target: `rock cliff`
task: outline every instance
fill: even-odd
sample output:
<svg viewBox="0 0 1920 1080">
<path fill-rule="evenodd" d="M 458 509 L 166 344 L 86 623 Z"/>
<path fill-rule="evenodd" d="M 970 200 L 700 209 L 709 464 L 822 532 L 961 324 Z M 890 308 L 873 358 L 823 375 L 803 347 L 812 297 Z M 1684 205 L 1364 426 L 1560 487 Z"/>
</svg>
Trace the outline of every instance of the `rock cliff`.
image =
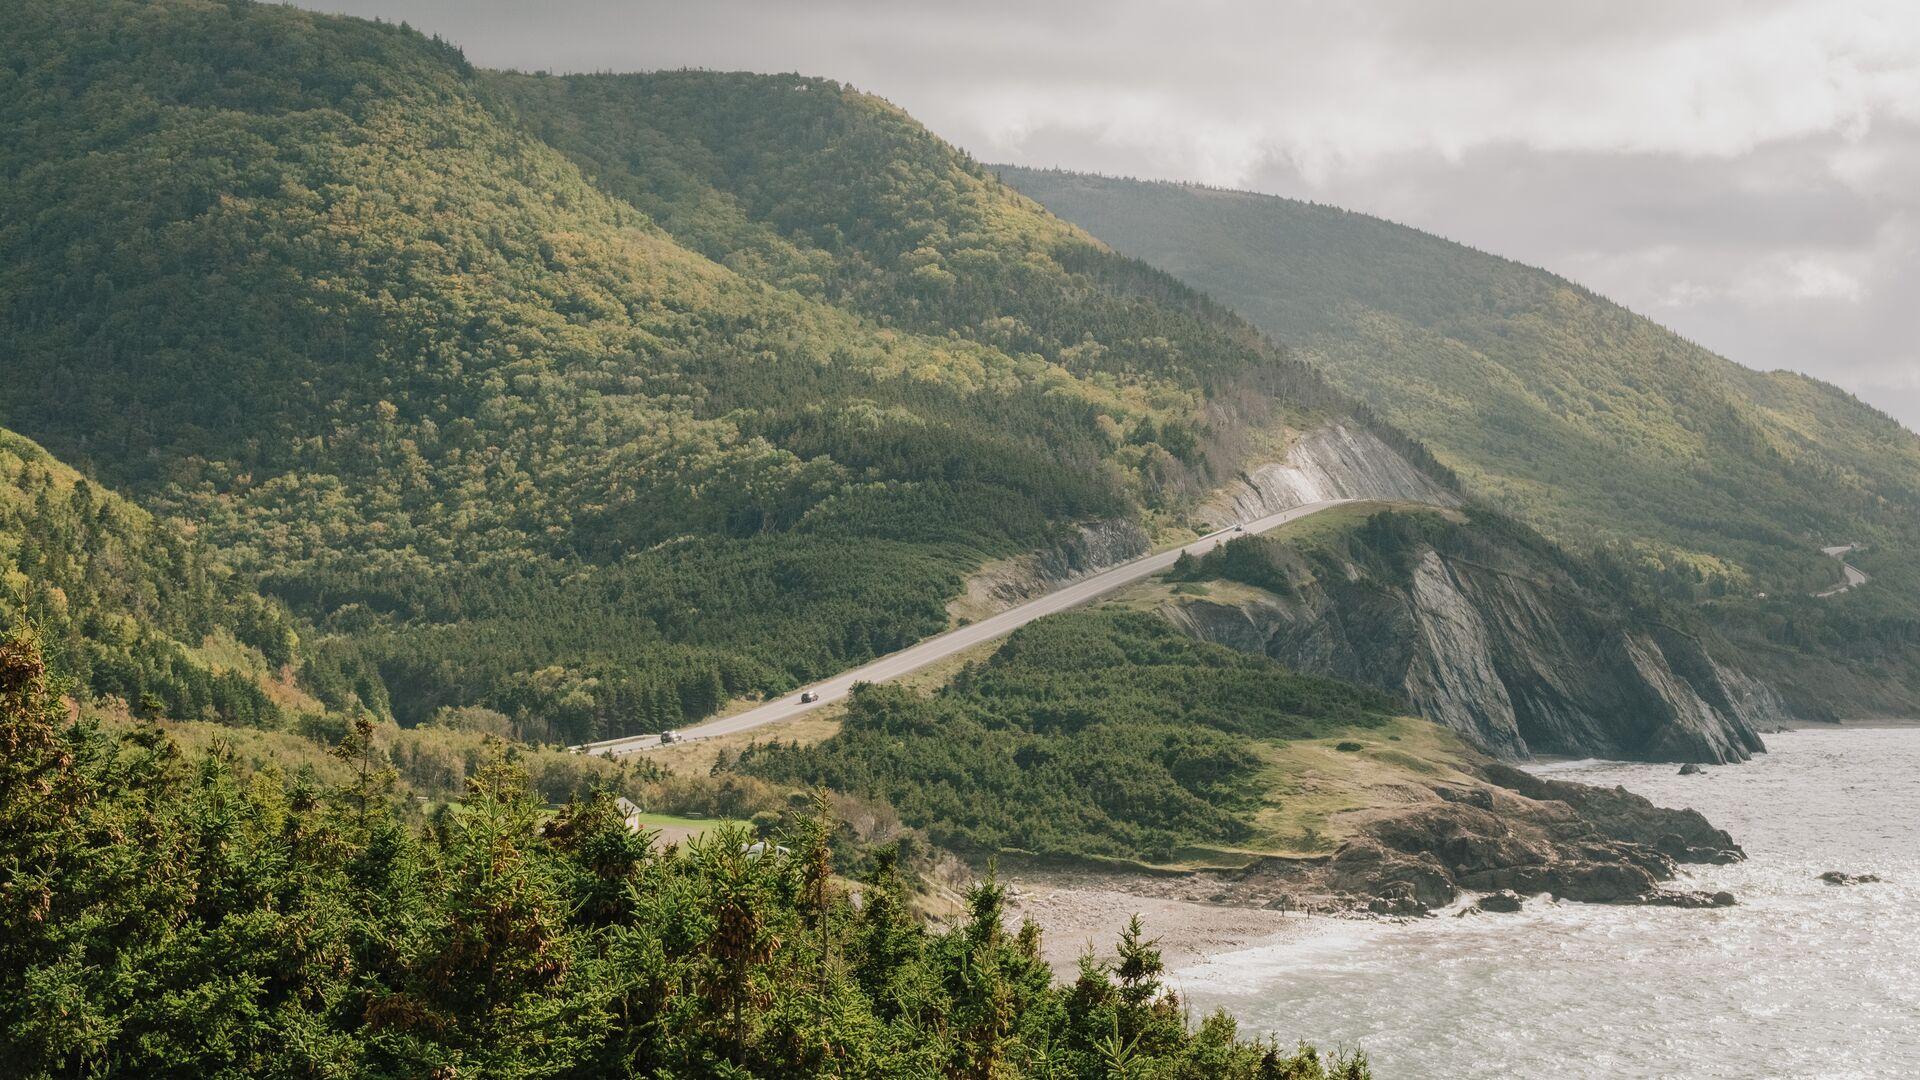
<svg viewBox="0 0 1920 1080">
<path fill-rule="evenodd" d="M 1358 499 L 1413 502 L 1442 506 L 1456 505 L 1457 497 L 1414 466 L 1371 432 L 1336 423 L 1308 432 L 1293 441 L 1283 462 L 1263 464 L 1247 470 L 1226 486 L 1205 506 L 1202 517 L 1217 526 L 1264 516 L 1307 503 L 1333 499 Z"/>
<path fill-rule="evenodd" d="M 1045 549 L 989 563 L 968 578 L 965 593 L 948 606 L 955 618 L 972 619 L 990 615 L 1046 593 L 1067 583 L 1147 554 L 1152 544 L 1141 526 L 1130 520 L 1102 520 L 1075 525 L 1069 534 Z"/>
<path fill-rule="evenodd" d="M 1721 763 L 1742 760 L 1764 748 L 1758 732 L 1788 721 L 1785 706 L 1768 687 L 1718 662 L 1699 637 L 1644 612 L 1621 611 L 1571 561 L 1536 538 L 1509 529 L 1427 515 L 1388 514 L 1403 523 L 1373 523 L 1306 551 L 1266 538 L 1240 542 L 1248 548 L 1201 569 L 1256 587 L 1209 588 L 1206 595 L 1174 595 L 1162 606 L 1162 614 L 1198 637 L 1273 657 L 1301 670 L 1328 674 L 1401 693 L 1421 714 L 1450 728 L 1487 752 L 1510 759 L 1545 754 Z"/>
<path fill-rule="evenodd" d="M 1343 498 L 1409 502 L 1440 506 L 1456 506 L 1458 498 L 1372 433 L 1335 422 L 1302 434 L 1290 443 L 1284 461 L 1255 466 L 1236 477 L 1200 507 L 1195 517 L 1209 529 L 1264 516 L 1310 502 Z M 1041 595 L 1062 585 L 1146 554 L 1151 548 L 1150 538 L 1135 521 L 1117 519 L 1081 523 L 1066 537 L 1046 549 L 988 563 L 968 579 L 965 594 L 949 606 L 956 618 L 979 618 Z"/>
</svg>

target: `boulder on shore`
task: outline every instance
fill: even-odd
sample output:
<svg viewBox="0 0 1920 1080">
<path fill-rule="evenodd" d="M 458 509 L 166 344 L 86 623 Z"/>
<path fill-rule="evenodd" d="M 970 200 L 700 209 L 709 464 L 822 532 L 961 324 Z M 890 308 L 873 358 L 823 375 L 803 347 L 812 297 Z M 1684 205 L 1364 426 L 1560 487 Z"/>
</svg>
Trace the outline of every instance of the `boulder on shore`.
<svg viewBox="0 0 1920 1080">
<path fill-rule="evenodd" d="M 1879 882 L 1883 879 L 1874 874 L 1863 874 L 1857 875 L 1836 871 L 1828 871 L 1819 875 L 1819 879 L 1829 885 L 1844 886 Z"/>
<path fill-rule="evenodd" d="M 1659 837 L 1652 846 L 1657 850 L 1677 863 L 1725 865 L 1745 860 L 1744 852 L 1737 848 L 1727 848 L 1693 845 L 1677 834 L 1667 833 Z"/>
<path fill-rule="evenodd" d="M 1415 887 L 1411 882 L 1398 881 L 1388 884 L 1368 905 L 1368 910 L 1375 915 L 1412 916 L 1425 914 L 1429 908 L 1417 896 Z"/>
<path fill-rule="evenodd" d="M 1702 766 L 1697 763 L 1690 762 L 1682 765 L 1678 771 L 1678 775 L 1698 775 L 1704 772 Z"/>
<path fill-rule="evenodd" d="M 1482 895 L 1474 904 L 1474 910 L 1492 913 L 1515 913 L 1522 909 L 1524 898 L 1517 893 L 1510 890 L 1502 889 Z"/>
<path fill-rule="evenodd" d="M 1636 898 L 1632 902 L 1650 906 L 1664 906 L 1695 909 L 1714 908 L 1736 906 L 1737 900 L 1732 893 L 1724 891 L 1713 892 L 1672 890 L 1655 890 Z"/>
</svg>

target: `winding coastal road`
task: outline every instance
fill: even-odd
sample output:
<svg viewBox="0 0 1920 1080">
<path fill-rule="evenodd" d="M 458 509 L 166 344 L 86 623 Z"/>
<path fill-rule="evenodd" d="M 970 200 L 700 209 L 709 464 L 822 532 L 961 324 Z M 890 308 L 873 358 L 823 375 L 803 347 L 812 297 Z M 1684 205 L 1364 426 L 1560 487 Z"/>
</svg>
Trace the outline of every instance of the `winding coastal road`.
<svg viewBox="0 0 1920 1080">
<path fill-rule="evenodd" d="M 1845 556 L 1860 548 L 1855 542 L 1844 545 L 1822 548 L 1824 554 L 1841 561 L 1844 579 L 1842 584 L 1814 594 L 1815 598 L 1827 598 L 1866 584 L 1871 577 L 1845 561 Z"/>
<path fill-rule="evenodd" d="M 1337 499 L 1309 503 L 1212 533 L 1181 547 L 1143 557 L 1067 584 L 1060 589 L 977 622 L 951 630 L 806 688 L 816 699 L 803 704 L 800 691 L 735 714 L 688 727 L 679 733 L 682 740 L 692 740 L 736 733 L 787 720 L 846 697 L 855 684 L 883 682 L 903 676 L 982 643 L 994 640 L 1042 617 L 1075 607 L 1169 569 L 1183 553 L 1198 557 L 1237 535 L 1262 532 L 1356 500 Z M 595 742 L 574 748 L 585 753 L 622 755 L 660 746 L 659 735 L 648 734 Z"/>
</svg>

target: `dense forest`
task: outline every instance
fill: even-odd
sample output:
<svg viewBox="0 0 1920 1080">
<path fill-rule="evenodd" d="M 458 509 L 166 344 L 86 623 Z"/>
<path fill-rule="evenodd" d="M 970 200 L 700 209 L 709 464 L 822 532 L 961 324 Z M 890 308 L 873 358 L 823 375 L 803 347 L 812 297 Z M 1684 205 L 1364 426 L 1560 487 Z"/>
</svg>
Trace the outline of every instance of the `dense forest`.
<svg viewBox="0 0 1920 1080">
<path fill-rule="evenodd" d="M 838 736 L 811 747 L 765 744 L 741 753 L 740 770 L 791 782 L 816 784 L 884 801 L 940 844 L 971 853 L 1016 852 L 1166 862 L 1187 845 L 1241 845 L 1255 836 L 1250 813 L 1280 798 L 1264 780 L 1258 744 L 1325 736 L 1348 729 L 1376 727 L 1403 709 L 1386 695 L 1331 680 L 1295 674 L 1268 660 L 1192 640 L 1153 614 L 1101 611 L 1055 616 L 1024 627 L 983 663 L 970 667 L 930 697 L 897 687 L 865 686 L 855 693 Z"/>
<path fill-rule="evenodd" d="M 1234 1021 L 1220 1012 L 1190 1028 L 1150 938 L 1135 925 L 1110 966 L 1088 959 L 1071 985 L 1058 985 L 1038 953 L 1038 928 L 1005 926 L 1003 892 L 989 876 L 971 891 L 966 919 L 949 931 L 929 931 L 909 911 L 897 863 L 881 852 L 857 884 L 838 877 L 824 812 L 795 816 L 766 848 L 734 829 L 664 851 L 629 829 L 609 795 L 587 796 L 547 816 L 515 761 L 498 754 L 470 779 L 464 799 L 419 828 L 399 816 L 391 767 L 358 726 L 338 746 L 345 782 L 240 770 L 222 753 L 189 756 L 151 727 L 111 738 L 96 727 L 69 724 L 35 638 L 18 632 L 0 639 L 0 955 L 0 1056 L 12 1076 L 700 1076 L 1366 1078 L 1363 1057 L 1325 1062 L 1310 1049 L 1240 1040 Z"/>
<path fill-rule="evenodd" d="M 299 676 L 332 709 L 363 707 L 413 724 L 452 704 L 508 712 L 528 736 L 569 742 L 664 727 L 846 667 L 940 629 L 963 576 L 987 559 L 1044 546 L 1073 521 L 1129 516 L 1178 532 L 1185 508 L 1237 458 L 1236 433 L 1210 399 L 1257 403 L 1250 422 L 1352 409 L 1315 374 L 1186 286 L 1112 252 L 1014 192 L 886 103 L 827 81 L 699 73 L 555 79 L 476 71 L 450 46 L 402 27 L 242 3 L 27 0 L 0 30 L 0 344 L 11 364 L 0 420 L 164 517 L 193 522 L 194 535 L 308 624 Z"/>
<path fill-rule="evenodd" d="M 44 635 L 53 668 L 96 697 L 119 699 L 138 715 L 214 720 L 237 725 L 277 725 L 285 720 L 282 709 L 261 689 L 260 676 L 293 663 L 298 638 L 284 609 L 261 598 L 201 541 L 183 534 L 108 491 L 86 481 L 29 440 L 0 429 L 0 628 L 32 624 Z"/>
</svg>

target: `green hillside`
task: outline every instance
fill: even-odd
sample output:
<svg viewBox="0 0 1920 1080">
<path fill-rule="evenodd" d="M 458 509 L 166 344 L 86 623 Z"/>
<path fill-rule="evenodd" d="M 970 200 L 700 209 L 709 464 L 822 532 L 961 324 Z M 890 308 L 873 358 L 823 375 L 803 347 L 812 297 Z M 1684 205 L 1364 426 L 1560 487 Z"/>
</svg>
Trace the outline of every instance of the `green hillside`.
<svg viewBox="0 0 1920 1080">
<path fill-rule="evenodd" d="M 1036 622 L 931 697 L 901 687 L 871 686 L 856 691 L 839 735 L 815 747 L 753 747 L 739 760 L 741 768 L 784 781 L 817 784 L 883 801 L 945 846 L 982 855 L 1003 851 L 1168 862 L 1201 846 L 1216 853 L 1264 841 L 1253 820 L 1263 809 L 1292 801 L 1274 792 L 1262 747 L 1382 727 L 1404 708 L 1386 695 L 1345 683 L 1297 674 L 1274 663 L 1190 638 L 1152 615 L 1103 611 L 1059 615 Z"/>
<path fill-rule="evenodd" d="M 1477 493 L 1564 541 L 1620 540 L 1666 571 L 1672 585 L 1694 584 L 1699 592 L 1811 592 L 1839 581 L 1838 567 L 1817 549 L 1851 541 L 1920 550 L 1920 438 L 1840 390 L 1793 373 L 1753 371 L 1723 359 L 1559 277 L 1375 218 L 1330 207 L 1239 192 L 1007 168 L 1004 179 L 1126 253 L 1148 260 L 1216 298 L 1319 363 L 1331 378 L 1422 440 Z"/>
<path fill-rule="evenodd" d="M 1248 324 L 1169 276 L 1113 254 L 1000 182 L 893 105 L 825 79 L 682 71 L 561 77 L 491 74 L 488 83 L 510 99 L 526 127 L 569 156 L 601 188 L 647 213 L 681 243 L 751 277 L 853 309 L 879 324 L 977 340 L 1013 355 L 1038 355 L 1082 375 L 1105 374 L 1124 383 L 1165 373 L 1185 380 L 1243 374 L 1251 361 L 1288 373 L 1288 398 L 1325 398 L 1319 377 L 1273 351 Z"/>
<path fill-rule="evenodd" d="M 90 483 L 29 440 L 0 429 L 0 631 L 29 623 L 39 629 L 53 671 L 96 696 L 122 699 L 137 715 L 216 720 L 243 725 L 278 723 L 283 713 L 262 688 L 262 680 L 293 661 L 296 637 L 283 610 L 260 599 L 199 540 L 161 522 L 117 495 Z"/>
<path fill-rule="evenodd" d="M 940 628 L 963 575 L 986 559 L 1044 545 L 1072 520 L 1142 515 L 1168 527 L 1236 451 L 1231 432 L 1201 422 L 1210 386 L 1250 387 L 1281 416 L 1346 408 L 1337 394 L 1219 307 L 1042 212 L 884 103 L 827 83 L 719 74 L 551 80 L 477 72 L 451 47 L 401 27 L 211 0 L 28 2 L 12 8 L 0 40 L 0 347 L 11 364 L 0 420 L 161 513 L 197 523 L 198 535 L 316 626 L 301 674 L 329 706 L 359 702 L 412 723 L 445 705 L 483 703 L 527 721 L 531 735 L 569 740 L 654 729 L 851 665 Z"/>
</svg>

